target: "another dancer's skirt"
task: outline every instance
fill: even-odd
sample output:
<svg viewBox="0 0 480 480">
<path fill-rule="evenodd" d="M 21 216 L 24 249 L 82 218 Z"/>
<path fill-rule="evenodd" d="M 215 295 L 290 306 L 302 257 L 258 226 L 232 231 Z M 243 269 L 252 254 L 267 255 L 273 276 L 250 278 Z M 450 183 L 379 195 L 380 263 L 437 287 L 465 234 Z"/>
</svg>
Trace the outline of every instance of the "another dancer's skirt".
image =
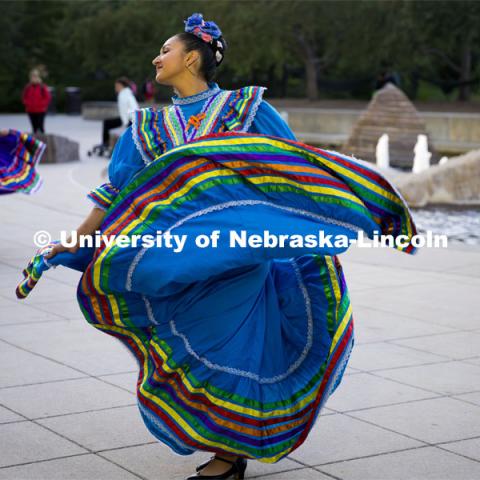
<svg viewBox="0 0 480 480">
<path fill-rule="evenodd" d="M 9 130 L 8 136 L 0 136 L 0 195 L 20 191 L 27 194 L 35 193 L 41 187 L 42 183 L 41 178 L 36 170 L 36 167 L 42 157 L 46 147 L 44 143 L 25 133 L 15 130 Z"/>
</svg>

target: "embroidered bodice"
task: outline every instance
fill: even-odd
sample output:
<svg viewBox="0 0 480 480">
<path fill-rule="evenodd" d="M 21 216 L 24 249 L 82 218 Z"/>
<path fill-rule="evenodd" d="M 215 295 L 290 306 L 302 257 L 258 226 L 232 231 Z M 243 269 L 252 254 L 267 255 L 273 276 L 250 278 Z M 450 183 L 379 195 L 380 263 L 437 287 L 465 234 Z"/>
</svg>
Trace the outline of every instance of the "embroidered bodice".
<svg viewBox="0 0 480 480">
<path fill-rule="evenodd" d="M 227 131 L 234 131 L 245 132 L 249 130 L 261 102 L 265 87 L 250 86 L 235 90 L 223 90 L 215 83 L 210 83 L 208 89 L 195 95 L 187 97 L 172 96 L 172 104 L 158 110 L 150 108 L 140 110 L 135 113 L 132 129 L 133 139 L 146 165 L 166 151 L 172 148 L 209 134 Z"/>
<path fill-rule="evenodd" d="M 116 190 L 120 190 L 131 181 L 136 174 L 161 154 L 175 146 L 203 135 L 225 131 L 233 131 L 266 134 L 295 140 L 295 136 L 281 116 L 263 97 L 266 87 L 249 86 L 234 90 L 223 90 L 215 83 L 210 83 L 208 89 L 195 95 L 187 97 L 172 96 L 172 104 L 159 109 L 151 108 L 142 109 L 134 113 L 132 126 L 127 129 L 117 142 L 109 167 L 109 182 Z M 102 196 L 107 197 L 106 193 L 102 189 Z"/>
</svg>

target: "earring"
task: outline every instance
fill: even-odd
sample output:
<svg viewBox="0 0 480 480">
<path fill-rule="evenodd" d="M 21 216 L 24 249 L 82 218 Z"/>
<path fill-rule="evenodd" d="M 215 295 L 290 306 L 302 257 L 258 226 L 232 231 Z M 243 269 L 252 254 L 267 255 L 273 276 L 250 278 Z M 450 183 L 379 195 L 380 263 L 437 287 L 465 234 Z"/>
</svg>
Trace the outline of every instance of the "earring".
<svg viewBox="0 0 480 480">
<path fill-rule="evenodd" d="M 198 76 L 198 75 L 190 70 L 188 65 L 185 65 L 186 69 L 194 76 Z"/>
</svg>

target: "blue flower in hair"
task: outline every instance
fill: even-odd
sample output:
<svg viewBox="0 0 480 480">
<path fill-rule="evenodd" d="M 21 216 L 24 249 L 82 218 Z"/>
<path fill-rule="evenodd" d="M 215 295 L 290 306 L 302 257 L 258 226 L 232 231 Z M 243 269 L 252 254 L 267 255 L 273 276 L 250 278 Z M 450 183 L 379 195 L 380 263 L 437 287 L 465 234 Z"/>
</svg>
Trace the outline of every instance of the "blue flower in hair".
<svg viewBox="0 0 480 480">
<path fill-rule="evenodd" d="M 217 39 L 221 37 L 222 33 L 218 26 L 212 21 L 204 21 L 202 13 L 193 13 L 188 19 L 184 21 L 185 25 L 185 31 L 193 34 L 197 36 L 207 43 L 212 43 L 214 39 Z"/>
</svg>

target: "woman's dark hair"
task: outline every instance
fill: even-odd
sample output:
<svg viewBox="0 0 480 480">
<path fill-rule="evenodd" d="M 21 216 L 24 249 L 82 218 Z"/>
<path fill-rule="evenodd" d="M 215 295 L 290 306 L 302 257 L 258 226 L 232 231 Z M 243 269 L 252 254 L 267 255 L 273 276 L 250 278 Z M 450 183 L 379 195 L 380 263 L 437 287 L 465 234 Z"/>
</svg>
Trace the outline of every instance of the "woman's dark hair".
<svg viewBox="0 0 480 480">
<path fill-rule="evenodd" d="M 115 81 L 115 83 L 119 83 L 123 85 L 125 87 L 130 87 L 130 81 L 127 77 L 123 76 L 118 78 Z"/>
<path fill-rule="evenodd" d="M 207 82 L 211 82 L 215 77 L 217 71 L 217 67 L 222 63 L 227 46 L 225 39 L 221 36 L 218 40 L 221 43 L 222 47 L 220 48 L 216 46 L 217 40 L 215 40 L 213 45 L 204 41 L 192 33 L 182 32 L 175 36 L 184 44 L 185 53 L 196 50 L 199 51 L 201 62 L 200 72 L 204 77 Z M 216 55 L 219 50 L 222 59 L 218 60 Z"/>
</svg>

